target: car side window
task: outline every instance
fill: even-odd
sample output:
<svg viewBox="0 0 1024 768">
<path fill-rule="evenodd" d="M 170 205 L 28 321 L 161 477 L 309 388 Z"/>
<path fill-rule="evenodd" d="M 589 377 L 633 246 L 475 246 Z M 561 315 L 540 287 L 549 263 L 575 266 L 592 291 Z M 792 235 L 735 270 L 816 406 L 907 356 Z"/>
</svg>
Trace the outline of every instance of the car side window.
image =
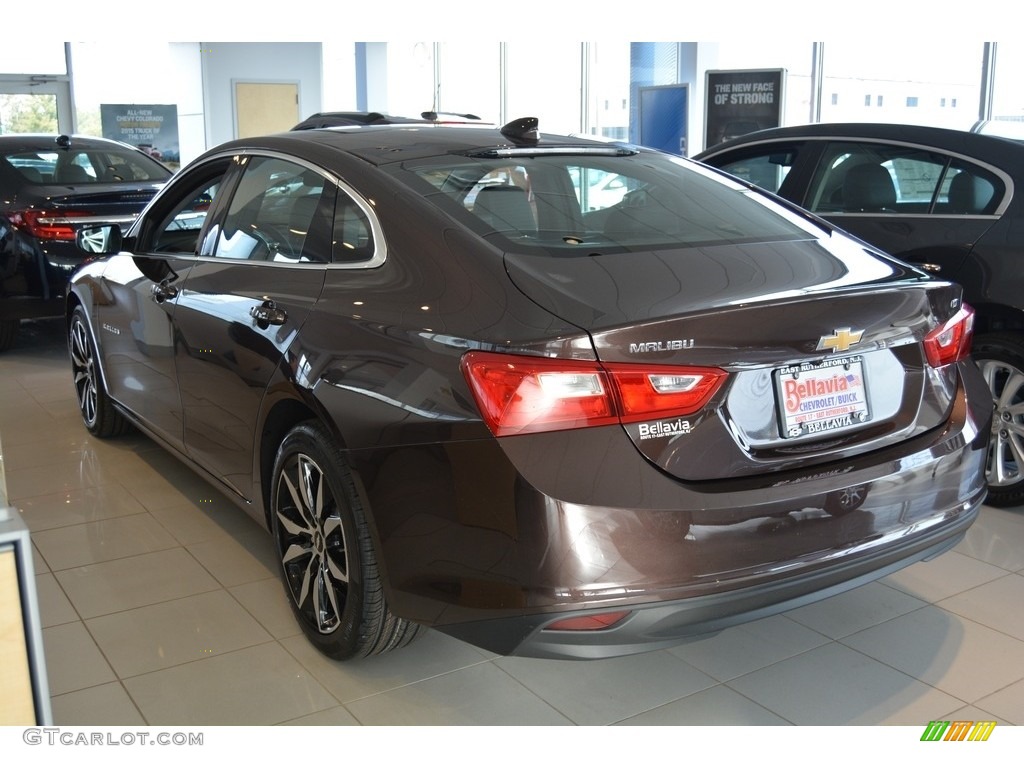
<svg viewBox="0 0 1024 768">
<path fill-rule="evenodd" d="M 957 172 L 950 156 L 920 148 L 869 142 L 833 142 L 824 150 L 809 191 L 807 208 L 823 214 L 858 213 L 929 214 L 951 209 L 948 203 L 950 185 Z M 991 184 L 990 173 L 982 172 L 981 177 Z M 960 185 L 966 185 L 967 176 Z"/>
<path fill-rule="evenodd" d="M 232 197 L 217 240 L 215 256 L 224 259 L 289 263 L 327 262 L 326 254 L 321 249 L 307 247 L 307 237 L 314 227 L 327 181 L 324 176 L 313 170 L 286 160 L 270 157 L 251 157 L 248 161 Z"/>
<path fill-rule="evenodd" d="M 746 151 L 740 156 L 731 156 L 723 162 L 712 159 L 711 164 L 720 169 L 770 192 L 778 193 L 785 179 L 796 162 L 799 149 L 798 145 L 761 148 L 754 151 Z"/>
<path fill-rule="evenodd" d="M 229 166 L 229 161 L 223 160 L 202 167 L 181 180 L 175 187 L 180 193 L 159 198 L 147 219 L 147 224 L 139 236 L 139 250 L 144 252 L 180 255 L 200 255 L 199 237 L 205 225 L 208 214 L 224 186 L 224 178 Z"/>
<path fill-rule="evenodd" d="M 371 260 L 374 256 L 376 247 L 370 222 L 366 214 L 355 200 L 343 191 L 338 191 L 334 216 L 333 261 L 337 263 L 357 263 Z"/>
<path fill-rule="evenodd" d="M 964 161 L 954 160 L 948 169 L 940 187 L 933 212 L 938 215 L 989 215 L 994 214 L 1005 194 L 1005 186 L 1002 180 L 992 172 Z"/>
</svg>

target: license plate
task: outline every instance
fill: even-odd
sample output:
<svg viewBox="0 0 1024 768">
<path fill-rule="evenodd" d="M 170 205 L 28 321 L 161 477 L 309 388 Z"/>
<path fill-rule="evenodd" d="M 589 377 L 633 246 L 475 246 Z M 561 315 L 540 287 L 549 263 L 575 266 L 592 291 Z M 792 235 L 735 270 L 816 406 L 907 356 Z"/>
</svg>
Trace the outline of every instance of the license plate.
<svg viewBox="0 0 1024 768">
<path fill-rule="evenodd" d="M 775 381 L 781 437 L 796 438 L 813 434 L 826 433 L 863 424 L 870 420 L 862 359 L 860 355 L 830 360 L 816 364 L 803 364 L 775 370 Z"/>
</svg>

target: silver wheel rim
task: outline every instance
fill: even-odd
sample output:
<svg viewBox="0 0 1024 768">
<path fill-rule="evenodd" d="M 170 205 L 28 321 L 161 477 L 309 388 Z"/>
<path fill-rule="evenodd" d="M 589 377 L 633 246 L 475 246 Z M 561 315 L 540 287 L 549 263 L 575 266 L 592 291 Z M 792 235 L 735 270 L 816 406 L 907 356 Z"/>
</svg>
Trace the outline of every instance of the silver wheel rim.
<svg viewBox="0 0 1024 768">
<path fill-rule="evenodd" d="M 295 605 L 310 625 L 323 635 L 336 630 L 340 624 L 348 589 L 349 575 L 346 542 L 338 505 L 320 467 L 310 456 L 298 452 L 287 459 L 280 473 L 275 501 L 275 512 L 278 528 L 278 546 L 286 582 Z"/>
<path fill-rule="evenodd" d="M 89 253 L 103 253 L 107 243 L 107 236 L 101 231 L 91 231 L 82 235 L 82 249 Z"/>
<path fill-rule="evenodd" d="M 845 510 L 854 508 L 862 502 L 863 487 L 846 488 L 839 493 L 838 500 L 840 507 Z"/>
<path fill-rule="evenodd" d="M 70 351 L 75 389 L 79 406 L 83 419 L 88 426 L 92 426 L 96 423 L 98 394 L 97 389 L 95 363 L 87 328 L 81 320 L 77 318 L 73 321 L 70 338 Z"/>
<path fill-rule="evenodd" d="M 1024 373 L 1013 366 L 997 360 L 977 360 L 980 370 L 992 393 L 994 409 L 992 427 L 992 438 L 987 459 L 986 480 L 989 487 L 1002 487 L 1016 484 L 1023 479 L 1021 472 L 1024 467 Z"/>
</svg>

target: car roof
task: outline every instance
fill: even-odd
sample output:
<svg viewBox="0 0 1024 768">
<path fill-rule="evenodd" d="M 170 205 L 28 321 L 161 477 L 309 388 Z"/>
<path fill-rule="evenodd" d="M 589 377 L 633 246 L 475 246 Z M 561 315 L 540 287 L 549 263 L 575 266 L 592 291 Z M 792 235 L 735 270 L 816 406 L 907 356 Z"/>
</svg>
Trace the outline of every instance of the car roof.
<svg viewBox="0 0 1024 768">
<path fill-rule="evenodd" d="M 536 143 L 511 137 L 500 128 L 488 125 L 455 125 L 426 122 L 421 124 L 368 125 L 296 131 L 260 137 L 230 141 L 210 151 L 208 155 L 234 150 L 263 148 L 299 154 L 329 154 L 334 150 L 353 155 L 375 165 L 380 165 L 428 158 L 446 154 L 463 154 L 492 149 L 512 149 L 519 146 L 530 148 L 572 148 L 607 153 L 610 146 L 608 142 L 577 137 L 541 133 Z"/>
<path fill-rule="evenodd" d="M 1015 159 L 1018 155 L 1024 162 L 1024 143 L 1000 137 L 938 127 L 889 123 L 820 123 L 767 129 L 747 134 L 710 147 L 695 156 L 698 160 L 716 155 L 727 150 L 772 140 L 806 138 L 818 139 L 858 137 L 915 144 L 922 144 L 955 152 L 961 152 L 998 161 L 1001 153 L 1011 153 Z"/>
<path fill-rule="evenodd" d="M 412 118 L 388 115 L 378 112 L 319 112 L 310 116 L 293 127 L 293 131 L 343 126 L 423 123 L 428 122 L 421 118 Z"/>
<path fill-rule="evenodd" d="M 293 127 L 292 131 L 344 126 L 367 125 L 410 124 L 439 123 L 456 124 L 474 124 L 482 122 L 478 116 L 470 114 L 428 111 L 421 113 L 419 117 L 396 116 L 378 112 L 345 111 L 315 113 Z"/>
</svg>

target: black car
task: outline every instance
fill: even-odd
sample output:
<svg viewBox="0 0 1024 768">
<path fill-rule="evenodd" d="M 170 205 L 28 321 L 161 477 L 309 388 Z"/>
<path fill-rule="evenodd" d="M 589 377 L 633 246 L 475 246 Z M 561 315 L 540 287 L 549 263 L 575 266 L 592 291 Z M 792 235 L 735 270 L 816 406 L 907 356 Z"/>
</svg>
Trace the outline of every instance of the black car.
<svg viewBox="0 0 1024 768">
<path fill-rule="evenodd" d="M 1024 275 L 1019 264 L 1024 252 L 1024 197 L 1015 193 L 1017 183 L 1024 183 L 1024 143 L 999 137 L 928 127 L 885 124 L 820 124 L 760 131 L 708 149 L 695 158 L 784 197 L 883 250 L 943 278 L 963 284 L 966 301 L 976 310 L 974 355 L 992 391 L 995 413 L 987 475 L 990 504 L 1002 506 L 1024 502 Z"/>
<path fill-rule="evenodd" d="M 220 487 L 272 532 L 293 611 L 311 642 L 334 658 L 367 655 L 404 645 L 427 625 L 501 654 L 591 658 L 643 651 L 832 594 L 952 547 L 974 519 L 982 500 L 991 408 L 988 390 L 969 354 L 973 315 L 958 287 L 888 257 L 796 209 L 690 161 L 647 150 L 537 132 L 536 120 L 524 119 L 501 128 L 405 125 L 301 131 L 225 143 L 179 172 L 124 236 L 110 225 L 84 233 L 112 253 L 76 273 L 67 305 L 71 366 L 85 427 L 103 437 L 134 423 Z M 588 185 L 611 174 L 625 186 L 619 203 L 590 211 L 583 203 Z"/>
<path fill-rule="evenodd" d="M 79 228 L 101 222 L 131 222 L 172 174 L 169 170 L 143 152 L 121 143 L 93 137 L 17 134 L 0 136 L 0 352 L 10 347 L 14 342 L 21 319 L 62 315 L 68 278 L 85 257 L 74 245 Z"/>
</svg>

